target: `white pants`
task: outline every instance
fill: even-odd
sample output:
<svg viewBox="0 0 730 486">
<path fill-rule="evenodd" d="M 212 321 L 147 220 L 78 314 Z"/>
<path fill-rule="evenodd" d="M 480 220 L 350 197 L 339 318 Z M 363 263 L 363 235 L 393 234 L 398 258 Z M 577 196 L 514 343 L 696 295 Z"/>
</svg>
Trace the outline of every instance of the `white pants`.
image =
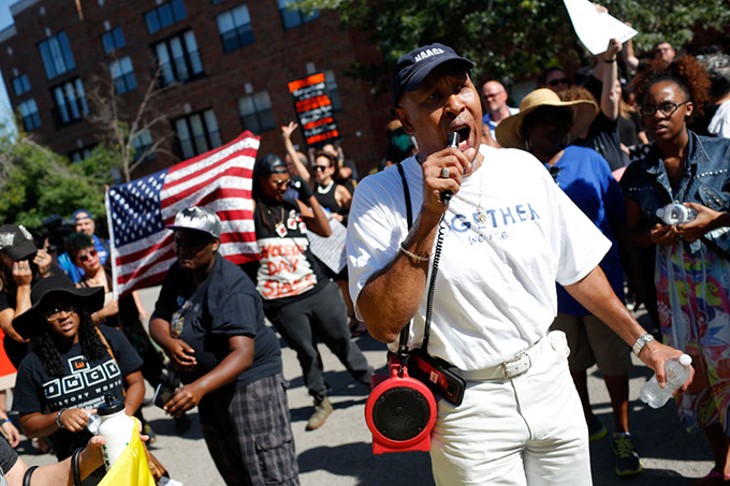
<svg viewBox="0 0 730 486">
<path fill-rule="evenodd" d="M 443 399 L 438 402 L 439 416 L 432 434 L 431 455 L 434 478 L 438 485 L 536 485 L 588 486 L 592 484 L 589 454 L 588 432 L 580 400 L 569 373 L 567 360 L 568 350 L 563 332 L 553 332 L 536 344 L 531 368 L 524 374 L 505 381 L 468 382 L 463 402 L 458 408 Z"/>
</svg>

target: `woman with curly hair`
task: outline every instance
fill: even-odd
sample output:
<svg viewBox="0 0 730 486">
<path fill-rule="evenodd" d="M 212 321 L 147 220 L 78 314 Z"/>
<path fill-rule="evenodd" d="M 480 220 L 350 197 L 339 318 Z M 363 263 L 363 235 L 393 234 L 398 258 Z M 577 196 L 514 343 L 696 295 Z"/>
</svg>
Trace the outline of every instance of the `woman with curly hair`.
<svg viewBox="0 0 730 486">
<path fill-rule="evenodd" d="M 627 201 L 627 223 L 637 245 L 657 244 L 655 277 L 661 332 L 665 342 L 691 355 L 696 372 L 694 380 L 687 392 L 677 395 L 677 404 L 682 421 L 687 425 L 698 425 L 704 432 L 714 454 L 715 466 L 706 479 L 710 481 L 730 481 L 730 462 L 728 458 L 728 410 L 730 406 L 730 336 L 730 299 L 728 295 L 730 270 L 730 139 L 702 137 L 687 129 L 687 123 L 708 100 L 710 78 L 695 58 L 686 56 L 668 65 L 655 62 L 635 77 L 633 83 L 645 128 L 653 144 L 646 158 L 629 165 L 620 183 Z M 674 201 L 696 211 L 696 219 L 683 224 L 664 224 L 656 214 L 658 209 Z"/>
<path fill-rule="evenodd" d="M 50 436 L 59 461 L 66 458 L 78 447 L 83 447 L 92 437 L 86 428 L 89 417 L 108 394 L 124 401 L 127 415 L 134 415 L 144 398 L 144 383 L 139 369 L 143 362 L 121 332 L 107 327 L 99 328 L 92 323 L 90 315 L 102 307 L 104 296 L 102 288 L 76 289 L 68 279 L 58 276 L 52 276 L 40 281 L 31 291 L 32 307 L 13 320 L 13 325 L 20 335 L 31 340 L 32 350 L 22 361 L 18 370 L 13 407 L 19 412 L 22 429 L 29 438 Z"/>
</svg>

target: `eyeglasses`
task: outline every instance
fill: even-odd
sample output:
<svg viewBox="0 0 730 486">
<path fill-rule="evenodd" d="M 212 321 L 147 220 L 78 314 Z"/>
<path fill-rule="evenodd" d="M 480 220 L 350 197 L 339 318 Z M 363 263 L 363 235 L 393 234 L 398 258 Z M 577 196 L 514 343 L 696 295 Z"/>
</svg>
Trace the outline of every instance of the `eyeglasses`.
<svg viewBox="0 0 730 486">
<path fill-rule="evenodd" d="M 52 323 L 59 321 L 63 318 L 60 314 L 67 314 L 71 312 L 75 312 L 74 308 L 71 304 L 67 303 L 60 303 L 51 307 L 42 312 L 43 317 L 49 322 Z"/>
<path fill-rule="evenodd" d="M 655 115 L 657 111 L 660 111 L 665 117 L 669 118 L 678 110 L 680 106 L 684 105 L 690 102 L 692 100 L 687 100 L 679 104 L 671 102 L 664 102 L 658 105 L 642 105 L 640 108 L 640 115 L 647 117 Z"/>
<path fill-rule="evenodd" d="M 81 262 L 85 262 L 90 259 L 97 256 L 97 251 L 94 249 L 90 250 L 85 254 L 82 254 L 78 256 L 78 258 Z"/>
<path fill-rule="evenodd" d="M 568 78 L 564 77 L 563 78 L 559 78 L 553 79 L 547 82 L 547 85 L 553 87 L 560 85 L 566 85 L 570 84 Z"/>
<path fill-rule="evenodd" d="M 330 166 L 318 165 L 314 165 L 313 168 L 316 171 L 324 171 L 328 169 L 329 167 Z"/>
<path fill-rule="evenodd" d="M 273 180 L 270 181 L 277 186 L 279 188 L 286 187 L 290 185 L 291 181 L 288 177 L 287 179 Z"/>
</svg>

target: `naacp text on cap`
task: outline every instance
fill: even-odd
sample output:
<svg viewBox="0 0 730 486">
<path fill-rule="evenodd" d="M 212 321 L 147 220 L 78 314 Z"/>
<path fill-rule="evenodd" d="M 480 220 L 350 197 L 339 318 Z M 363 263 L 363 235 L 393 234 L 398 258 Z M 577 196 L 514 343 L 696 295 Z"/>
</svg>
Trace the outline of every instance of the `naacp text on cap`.
<svg viewBox="0 0 730 486">
<path fill-rule="evenodd" d="M 446 53 L 443 49 L 437 48 L 429 48 L 416 55 L 414 58 L 414 62 L 418 62 L 424 59 L 437 55 Z"/>
</svg>

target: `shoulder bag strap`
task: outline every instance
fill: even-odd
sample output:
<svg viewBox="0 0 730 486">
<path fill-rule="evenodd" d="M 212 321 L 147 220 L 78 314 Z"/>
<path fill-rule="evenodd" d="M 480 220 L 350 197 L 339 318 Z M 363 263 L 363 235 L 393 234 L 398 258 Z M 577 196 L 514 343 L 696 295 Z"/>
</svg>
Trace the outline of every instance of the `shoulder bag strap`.
<svg viewBox="0 0 730 486">
<path fill-rule="evenodd" d="M 410 231 L 412 225 L 412 208 L 409 188 L 406 179 L 402 163 L 398 163 L 397 168 L 402 181 L 406 207 L 407 226 Z M 400 332 L 398 354 L 400 357 L 405 359 L 408 353 L 408 340 L 411 322 L 410 320 Z"/>
<path fill-rule="evenodd" d="M 94 326 L 94 328 L 107 351 L 114 361 L 118 363 L 114 354 L 108 342 L 101 331 L 98 327 L 99 326 Z"/>
</svg>

